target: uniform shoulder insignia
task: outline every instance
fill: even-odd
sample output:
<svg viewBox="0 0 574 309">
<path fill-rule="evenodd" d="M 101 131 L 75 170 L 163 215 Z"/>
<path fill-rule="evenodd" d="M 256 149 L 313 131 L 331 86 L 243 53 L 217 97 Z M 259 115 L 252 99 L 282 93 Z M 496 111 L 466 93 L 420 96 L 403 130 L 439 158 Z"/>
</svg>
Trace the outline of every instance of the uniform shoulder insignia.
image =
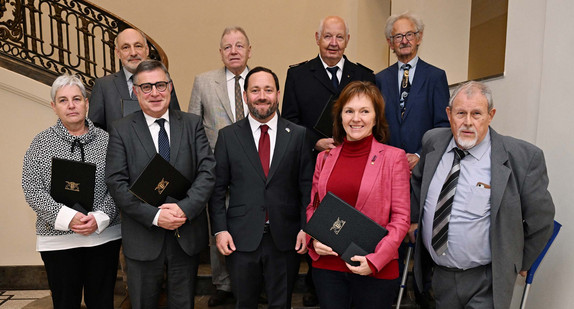
<svg viewBox="0 0 574 309">
<path fill-rule="evenodd" d="M 295 64 L 290 65 L 289 68 L 293 68 L 299 66 L 308 62 L 310 60 L 308 60 Z"/>
<path fill-rule="evenodd" d="M 372 73 L 374 72 L 374 71 L 367 67 L 357 62 L 356 64 L 360 67 Z"/>
</svg>

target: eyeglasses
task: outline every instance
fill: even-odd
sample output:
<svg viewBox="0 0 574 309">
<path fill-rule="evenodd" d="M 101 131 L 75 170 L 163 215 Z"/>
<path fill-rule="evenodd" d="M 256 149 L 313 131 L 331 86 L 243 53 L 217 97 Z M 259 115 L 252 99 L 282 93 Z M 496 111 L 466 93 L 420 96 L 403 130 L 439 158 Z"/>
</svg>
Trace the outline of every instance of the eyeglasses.
<svg viewBox="0 0 574 309">
<path fill-rule="evenodd" d="M 147 94 L 151 92 L 154 86 L 158 92 L 164 92 L 167 88 L 167 87 L 170 82 L 162 81 L 158 81 L 160 82 L 152 83 L 148 83 L 138 84 L 140 85 L 135 84 L 133 85 L 139 87 L 143 93 Z"/>
<path fill-rule="evenodd" d="M 391 36 L 393 42 L 401 42 L 405 36 L 408 41 L 412 41 L 419 32 L 419 31 L 415 32 L 408 32 L 405 34 L 398 34 Z"/>
</svg>

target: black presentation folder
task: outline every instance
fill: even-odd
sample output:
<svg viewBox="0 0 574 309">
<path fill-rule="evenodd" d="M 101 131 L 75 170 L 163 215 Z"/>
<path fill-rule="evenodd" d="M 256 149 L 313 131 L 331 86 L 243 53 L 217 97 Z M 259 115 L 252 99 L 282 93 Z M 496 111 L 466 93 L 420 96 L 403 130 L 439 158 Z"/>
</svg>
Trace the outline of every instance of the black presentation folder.
<svg viewBox="0 0 574 309">
<path fill-rule="evenodd" d="M 123 117 L 125 117 L 137 111 L 141 110 L 138 100 L 126 99 L 122 99 L 121 101 L 122 113 Z"/>
<path fill-rule="evenodd" d="M 165 201 L 168 196 L 172 197 L 179 200 L 185 197 L 187 191 L 191 186 L 191 182 L 160 155 L 156 154 L 150 161 L 144 170 L 130 188 L 129 191 L 144 202 L 157 207 L 161 206 Z"/>
<path fill-rule="evenodd" d="M 307 234 L 330 247 L 345 261 L 354 266 L 359 266 L 358 262 L 351 261 L 350 258 L 356 255 L 363 256 L 374 252 L 376 247 L 380 240 L 388 234 L 387 230 L 365 215 L 329 191 L 316 210 L 304 229 Z"/>
<path fill-rule="evenodd" d="M 96 165 L 92 163 L 70 160 L 52 157 L 51 186 L 50 194 L 54 200 L 87 215 L 87 213 L 93 209 L 94 192 L 95 184 Z"/>
<path fill-rule="evenodd" d="M 313 128 L 318 132 L 322 134 L 326 138 L 331 138 L 333 135 L 333 123 L 332 114 L 331 114 L 334 103 L 337 99 L 337 97 L 332 95 L 329 98 L 324 107 L 320 116 L 316 122 Z"/>
</svg>

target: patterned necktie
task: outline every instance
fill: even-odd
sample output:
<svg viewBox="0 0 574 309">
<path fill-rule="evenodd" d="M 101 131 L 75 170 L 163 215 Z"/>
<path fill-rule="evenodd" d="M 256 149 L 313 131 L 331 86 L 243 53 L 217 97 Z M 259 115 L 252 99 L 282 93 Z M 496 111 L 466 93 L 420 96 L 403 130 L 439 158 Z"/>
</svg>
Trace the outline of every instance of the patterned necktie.
<svg viewBox="0 0 574 309">
<path fill-rule="evenodd" d="M 133 76 L 134 75 L 130 76 L 128 85 L 130 94 L 130 98 L 133 100 L 137 100 L 137 96 L 136 96 L 134 91 L 133 90 Z"/>
<path fill-rule="evenodd" d="M 236 118 L 236 122 L 245 118 L 241 92 L 241 89 L 239 81 L 241 78 L 241 76 L 236 74 L 235 79 L 235 106 Z"/>
<path fill-rule="evenodd" d="M 155 122 L 160 126 L 160 130 L 158 134 L 158 143 L 159 153 L 165 160 L 169 162 L 170 160 L 170 148 L 168 136 L 166 131 L 164 127 L 164 124 L 166 120 L 162 118 L 155 120 Z"/>
<path fill-rule="evenodd" d="M 339 68 L 340 67 L 334 66 L 336 67 L 328 67 L 327 70 L 331 73 L 332 77 L 331 79 L 334 89 L 336 90 L 338 89 L 339 83 L 337 76 L 337 72 Z"/>
<path fill-rule="evenodd" d="M 409 71 L 412 65 L 408 64 L 403 64 L 401 68 L 404 70 L 403 77 L 401 84 L 400 95 L 400 100 L 399 102 L 401 114 L 401 119 L 405 118 L 404 117 L 404 114 L 406 110 L 406 103 L 407 99 L 411 86 L 409 79 Z"/>
<path fill-rule="evenodd" d="M 460 172 L 460 162 L 468 153 L 468 151 L 464 151 L 454 146 L 454 160 L 450 171 L 441 189 L 436 207 L 433 221 L 432 240 L 432 246 L 438 255 L 442 255 L 446 251 L 448 244 L 448 229 L 451 212 L 457 184 Z"/>
<path fill-rule="evenodd" d="M 269 171 L 270 159 L 270 141 L 268 131 L 269 128 L 268 125 L 261 125 L 260 127 L 261 133 L 259 141 L 259 146 L 258 151 L 262 166 L 266 177 L 267 177 Z"/>
</svg>

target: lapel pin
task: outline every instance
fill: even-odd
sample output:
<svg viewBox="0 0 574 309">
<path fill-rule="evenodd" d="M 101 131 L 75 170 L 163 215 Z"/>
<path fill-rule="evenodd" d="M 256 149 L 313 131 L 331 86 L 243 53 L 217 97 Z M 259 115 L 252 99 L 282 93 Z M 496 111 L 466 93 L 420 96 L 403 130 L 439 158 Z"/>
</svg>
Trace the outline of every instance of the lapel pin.
<svg viewBox="0 0 574 309">
<path fill-rule="evenodd" d="M 285 128 L 286 132 L 290 133 L 291 129 L 290 131 L 290 128 Z"/>
</svg>

